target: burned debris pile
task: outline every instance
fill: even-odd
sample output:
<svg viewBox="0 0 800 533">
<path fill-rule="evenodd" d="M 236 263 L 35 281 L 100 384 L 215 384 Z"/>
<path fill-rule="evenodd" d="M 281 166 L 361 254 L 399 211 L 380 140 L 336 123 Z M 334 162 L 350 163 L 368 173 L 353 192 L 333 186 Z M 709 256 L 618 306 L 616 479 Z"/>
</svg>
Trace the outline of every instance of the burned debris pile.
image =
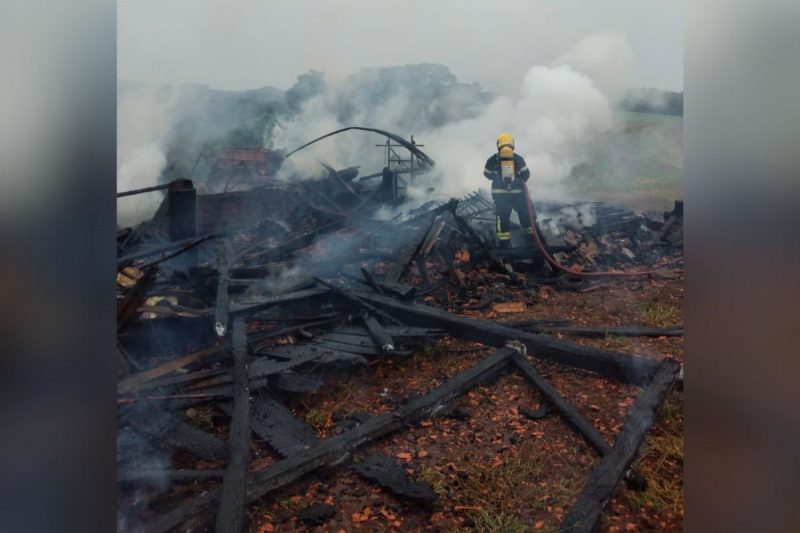
<svg viewBox="0 0 800 533">
<path fill-rule="evenodd" d="M 504 373 L 518 373 L 545 396 L 550 410 L 558 413 L 601 458 L 565 522 L 574 531 L 590 531 L 621 480 L 636 477 L 630 466 L 663 398 L 678 375 L 679 365 L 672 359 L 654 359 L 585 345 L 551 335 L 557 332 L 588 336 L 608 334 L 608 327 L 578 327 L 565 320 L 493 321 L 467 316 L 480 308 L 516 309 L 520 304 L 516 291 L 544 285 L 586 291 L 596 284 L 557 275 L 518 228 L 513 231 L 514 249 L 495 249 L 493 204 L 480 190 L 460 199 L 430 202 L 414 209 L 403 208 L 403 169 L 387 167 L 373 179 L 358 179 L 359 167 L 338 170 L 326 165 L 318 178 L 291 184 L 274 182 L 250 191 L 200 195 L 186 179 L 159 188 L 167 193 L 154 218 L 118 234 L 118 458 L 121 520 L 132 529 L 163 531 L 212 528 L 221 531 L 245 531 L 248 506 L 311 473 L 338 465 L 416 505 L 435 505 L 437 494 L 428 482 L 411 478 L 396 458 L 376 453 L 363 457 L 357 451 L 369 443 L 446 412 L 448 403 Z M 573 269 L 675 267 L 681 263 L 682 205 L 658 218 L 602 204 L 585 203 L 573 205 L 540 204 L 538 221 L 550 252 Z M 350 414 L 324 437 L 291 409 L 299 401 L 388 359 L 400 366 L 414 354 L 433 348 L 447 338 L 466 340 L 491 350 L 488 355 L 419 396 L 390 401 L 379 413 Z M 644 388 L 615 442 L 611 445 L 535 368 L 542 359 Z M 298 511 L 301 524 L 323 524 L 336 513 L 333 506 L 320 504 Z M 620 328 L 619 335 L 680 335 L 679 326 L 664 329 L 636 327 Z M 412 151 L 411 164 L 423 169 L 434 162 Z"/>
</svg>

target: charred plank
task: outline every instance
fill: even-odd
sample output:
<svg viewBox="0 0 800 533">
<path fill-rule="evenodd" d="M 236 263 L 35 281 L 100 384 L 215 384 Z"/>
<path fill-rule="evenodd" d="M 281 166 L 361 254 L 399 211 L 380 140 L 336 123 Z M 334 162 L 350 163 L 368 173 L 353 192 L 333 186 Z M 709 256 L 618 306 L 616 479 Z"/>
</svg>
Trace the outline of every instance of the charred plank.
<svg viewBox="0 0 800 533">
<path fill-rule="evenodd" d="M 293 371 L 286 371 L 277 375 L 271 384 L 279 390 L 291 393 L 314 393 L 322 387 L 323 381 L 317 376 L 299 374 Z"/>
<path fill-rule="evenodd" d="M 604 507 L 614 494 L 625 473 L 635 458 L 648 430 L 654 422 L 657 411 L 677 377 L 680 366 L 675 360 L 667 359 L 660 364 L 651 383 L 642 393 L 632 408 L 621 430 L 611 451 L 601 459 L 592 472 L 583 490 L 561 526 L 561 531 L 576 532 L 589 532 L 593 531 Z"/>
<path fill-rule="evenodd" d="M 385 295 L 383 290 L 378 283 L 372 274 L 365 268 L 361 267 L 360 271 L 369 286 L 379 294 L 381 295 Z"/>
<path fill-rule="evenodd" d="M 382 325 L 364 309 L 362 309 L 360 315 L 369 333 L 370 337 L 382 352 L 390 352 L 394 350 L 395 346 L 394 340 Z"/>
<path fill-rule="evenodd" d="M 216 524 L 216 531 L 238 533 L 244 530 L 244 509 L 246 501 L 247 474 L 250 446 L 250 395 L 246 362 L 247 356 L 246 319 L 240 316 L 233 321 L 232 339 L 234 364 L 233 369 L 234 384 L 233 405 L 228 443 L 230 451 L 228 465 L 225 472 Z"/>
<path fill-rule="evenodd" d="M 259 472 L 254 473 L 248 491 L 248 501 L 254 501 L 320 467 L 338 462 L 352 450 L 365 443 L 398 430 L 408 424 L 436 414 L 450 401 L 478 384 L 496 378 L 510 363 L 512 355 L 518 353 L 516 349 L 507 347 L 499 350 L 493 355 L 482 360 L 468 370 L 462 372 L 420 398 L 410 401 L 397 412 L 375 416 L 354 429 L 326 440 L 304 452 L 284 459 Z M 209 505 L 219 497 L 219 488 L 194 498 L 190 504 L 180 506 L 162 515 L 146 526 L 147 531 L 166 532 L 182 525 L 185 529 L 208 521 L 213 510 Z"/>
<path fill-rule="evenodd" d="M 175 416 L 167 412 L 144 409 L 135 417 L 140 422 L 134 427 L 150 437 L 156 442 L 160 442 L 169 447 L 184 450 L 203 459 L 210 460 L 223 459 L 227 454 L 227 448 L 223 442 L 211 434 L 193 427 L 187 423 L 180 420 Z"/>
<path fill-rule="evenodd" d="M 431 338 L 444 336 L 446 332 L 442 329 L 419 327 L 397 326 L 389 325 L 382 326 L 390 336 L 394 338 L 414 339 L 419 338 Z M 369 332 L 365 328 L 357 326 L 347 326 L 335 329 L 333 333 L 351 335 L 358 335 L 364 337 L 369 337 Z"/>
<path fill-rule="evenodd" d="M 210 233 L 197 237 L 191 237 L 184 239 L 153 247 L 149 249 L 129 254 L 117 259 L 117 265 L 119 269 L 132 261 L 161 253 L 174 252 L 149 263 L 152 265 L 188 251 L 202 243 L 217 236 L 216 234 Z"/>
<path fill-rule="evenodd" d="M 335 294 L 340 296 L 346 300 L 377 315 L 394 324 L 402 326 L 403 324 L 398 320 L 380 309 L 374 307 L 357 296 L 352 292 L 336 286 L 320 278 L 315 278 L 315 280 L 322 285 L 332 290 Z"/>
<path fill-rule="evenodd" d="M 620 352 L 604 350 L 542 335 L 513 329 L 490 321 L 473 319 L 453 314 L 425 305 L 401 302 L 374 294 L 358 293 L 361 298 L 375 305 L 392 312 L 412 325 L 437 327 L 442 329 L 452 336 L 496 346 L 501 346 L 511 340 L 522 341 L 527 347 L 529 352 L 538 357 L 551 360 L 563 364 L 596 372 L 602 375 L 637 384 L 646 384 L 654 374 L 659 365 L 659 361 Z"/>
<path fill-rule="evenodd" d="M 320 297 L 330 292 L 327 288 L 314 288 L 266 298 L 257 303 L 251 304 L 231 304 L 229 312 L 229 316 L 244 315 L 248 315 L 277 305 Z"/>
<path fill-rule="evenodd" d="M 344 344 L 326 340 L 315 345 L 322 349 L 334 352 L 344 352 L 368 356 L 372 355 L 376 355 L 381 351 L 375 347 L 363 347 L 350 344 Z"/>
<path fill-rule="evenodd" d="M 596 327 L 560 326 L 554 325 L 526 325 L 519 328 L 528 331 L 545 334 L 552 333 L 560 333 L 564 334 L 590 338 L 602 338 L 610 336 L 636 337 L 641 336 L 647 337 L 676 336 L 683 336 L 684 332 L 682 326 L 675 326 L 664 328 L 658 328 L 642 326 L 632 326 L 610 327 L 606 328 Z"/>
<path fill-rule="evenodd" d="M 366 336 L 366 330 L 364 335 L 359 335 L 333 332 L 322 335 L 319 338 L 323 340 L 337 343 L 350 345 L 377 350 L 375 343 L 372 339 Z"/>
<path fill-rule="evenodd" d="M 373 455 L 358 463 L 351 464 L 351 469 L 364 478 L 392 491 L 396 495 L 422 503 L 429 504 L 436 500 L 436 495 L 429 483 L 411 481 L 405 469 L 396 459 L 381 454 Z"/>
<path fill-rule="evenodd" d="M 266 442 L 282 456 L 287 457 L 293 456 L 303 452 L 319 444 L 320 440 L 316 433 L 311 426 L 296 418 L 290 410 L 281 402 L 269 396 L 262 396 L 254 399 L 251 426 L 252 432 Z M 231 407 L 228 403 L 222 406 L 223 411 L 230 411 Z"/>
<path fill-rule="evenodd" d="M 611 451 L 611 447 L 593 425 L 589 422 L 565 399 L 559 393 L 522 355 L 518 355 L 513 358 L 514 363 L 526 377 L 547 399 L 550 405 L 554 406 L 566 421 L 601 455 L 606 455 Z"/>
<path fill-rule="evenodd" d="M 162 485 L 165 483 L 181 483 L 199 481 L 217 480 L 223 478 L 224 474 L 224 470 L 160 470 L 120 471 L 117 475 L 117 482 L 139 485 Z"/>
</svg>

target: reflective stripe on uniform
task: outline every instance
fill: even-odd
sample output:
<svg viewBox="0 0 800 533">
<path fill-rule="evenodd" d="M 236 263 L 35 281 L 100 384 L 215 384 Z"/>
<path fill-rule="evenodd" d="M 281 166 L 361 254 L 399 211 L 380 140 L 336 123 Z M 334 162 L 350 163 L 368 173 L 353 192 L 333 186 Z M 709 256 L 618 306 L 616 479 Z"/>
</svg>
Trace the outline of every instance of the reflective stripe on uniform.
<svg viewBox="0 0 800 533">
<path fill-rule="evenodd" d="M 497 232 L 497 236 L 498 240 L 510 240 L 511 238 L 511 233 L 509 232 Z"/>
<path fill-rule="evenodd" d="M 524 228 L 524 232 L 527 234 L 533 234 L 534 232 L 533 228 L 531 227 L 526 227 L 528 228 Z"/>
<path fill-rule="evenodd" d="M 520 169 L 519 170 L 520 173 L 528 170 L 527 164 L 526 166 L 525 166 Z"/>
<path fill-rule="evenodd" d="M 491 193 L 494 194 L 511 194 L 522 193 L 522 189 L 510 189 L 512 190 L 504 189 L 492 189 Z"/>
</svg>

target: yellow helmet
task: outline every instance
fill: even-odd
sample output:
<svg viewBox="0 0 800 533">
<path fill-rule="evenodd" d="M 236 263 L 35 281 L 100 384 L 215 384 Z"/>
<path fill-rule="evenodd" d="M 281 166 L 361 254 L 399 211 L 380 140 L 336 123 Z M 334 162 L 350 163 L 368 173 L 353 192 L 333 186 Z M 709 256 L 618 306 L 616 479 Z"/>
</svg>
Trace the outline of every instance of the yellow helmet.
<svg viewBox="0 0 800 533">
<path fill-rule="evenodd" d="M 504 132 L 499 135 L 496 142 L 498 151 L 504 146 L 508 146 L 513 149 L 514 147 L 514 139 L 512 135 Z"/>
</svg>

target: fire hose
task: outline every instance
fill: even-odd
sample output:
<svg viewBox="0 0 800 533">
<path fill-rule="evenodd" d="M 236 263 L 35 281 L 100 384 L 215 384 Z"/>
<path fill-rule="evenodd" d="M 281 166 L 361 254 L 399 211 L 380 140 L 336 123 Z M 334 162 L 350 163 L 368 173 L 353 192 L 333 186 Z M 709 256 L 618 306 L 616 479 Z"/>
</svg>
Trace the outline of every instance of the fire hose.
<svg viewBox="0 0 800 533">
<path fill-rule="evenodd" d="M 544 258 L 551 267 L 577 277 L 628 276 L 635 276 L 648 275 L 658 273 L 663 273 L 665 269 L 654 269 L 638 272 L 627 272 L 614 270 L 593 272 L 585 272 L 571 269 L 558 262 L 549 252 L 544 244 L 534 217 L 534 210 L 527 187 L 526 183 L 522 181 L 522 191 L 525 197 L 528 215 L 532 233 L 537 247 L 542 254 Z M 684 271 L 681 268 L 669 272 L 680 273 Z"/>
</svg>

